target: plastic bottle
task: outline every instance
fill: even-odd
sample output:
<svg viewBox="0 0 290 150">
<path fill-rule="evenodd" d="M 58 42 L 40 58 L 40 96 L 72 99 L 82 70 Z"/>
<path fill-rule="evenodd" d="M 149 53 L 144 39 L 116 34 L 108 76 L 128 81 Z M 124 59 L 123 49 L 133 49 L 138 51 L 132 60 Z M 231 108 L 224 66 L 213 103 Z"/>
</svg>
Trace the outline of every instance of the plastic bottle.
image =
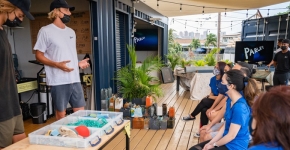
<svg viewBox="0 0 290 150">
<path fill-rule="evenodd" d="M 147 108 L 151 106 L 152 104 L 152 97 L 148 95 L 146 98 L 146 106 Z"/>
<path fill-rule="evenodd" d="M 170 118 L 174 118 L 175 116 L 175 108 L 171 106 L 169 109 L 169 116 Z"/>
<path fill-rule="evenodd" d="M 109 107 L 109 111 L 115 111 L 115 97 L 113 94 L 112 97 L 110 99 L 109 104 L 110 102 Z"/>
<path fill-rule="evenodd" d="M 163 115 L 164 117 L 167 113 L 167 104 L 162 104 L 163 111 Z"/>
</svg>

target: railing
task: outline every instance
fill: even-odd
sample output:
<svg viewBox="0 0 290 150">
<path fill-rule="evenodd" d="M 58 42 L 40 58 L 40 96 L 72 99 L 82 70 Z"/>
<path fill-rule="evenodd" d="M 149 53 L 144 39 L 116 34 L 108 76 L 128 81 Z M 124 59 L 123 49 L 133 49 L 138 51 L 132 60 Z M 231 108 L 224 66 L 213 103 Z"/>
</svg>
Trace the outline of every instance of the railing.
<svg viewBox="0 0 290 150">
<path fill-rule="evenodd" d="M 181 55 L 181 57 L 186 59 L 187 60 L 195 60 L 196 61 L 201 60 L 207 55 L 205 54 L 193 54 L 191 57 L 190 54 L 187 52 L 183 52 Z M 223 54 L 216 54 L 214 55 L 217 61 L 219 61 L 223 60 Z"/>
</svg>

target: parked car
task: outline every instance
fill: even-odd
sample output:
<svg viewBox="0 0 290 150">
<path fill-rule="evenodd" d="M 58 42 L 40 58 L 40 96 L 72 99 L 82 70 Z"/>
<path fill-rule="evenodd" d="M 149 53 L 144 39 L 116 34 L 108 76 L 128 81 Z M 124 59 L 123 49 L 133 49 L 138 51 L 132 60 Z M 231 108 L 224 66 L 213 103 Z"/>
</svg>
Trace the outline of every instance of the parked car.
<svg viewBox="0 0 290 150">
<path fill-rule="evenodd" d="M 197 48 L 194 52 L 198 54 L 206 54 L 207 50 L 206 48 Z"/>
</svg>

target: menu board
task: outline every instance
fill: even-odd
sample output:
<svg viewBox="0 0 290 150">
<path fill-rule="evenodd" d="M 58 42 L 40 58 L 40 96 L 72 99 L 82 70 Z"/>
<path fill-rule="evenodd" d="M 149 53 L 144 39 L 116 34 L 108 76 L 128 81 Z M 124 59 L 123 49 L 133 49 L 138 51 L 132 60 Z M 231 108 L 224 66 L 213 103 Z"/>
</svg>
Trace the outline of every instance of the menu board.
<svg viewBox="0 0 290 150">
<path fill-rule="evenodd" d="M 91 39 L 90 20 L 90 15 L 88 11 L 84 12 L 76 12 L 72 13 L 70 22 L 66 24 L 66 25 L 74 30 L 76 34 L 77 40 L 76 38 L 76 43 L 77 53 L 80 54 L 91 54 Z M 32 46 L 33 48 L 36 42 L 38 33 L 41 28 L 42 27 L 47 25 L 51 23 L 51 20 L 47 19 L 48 15 L 47 13 L 35 13 L 32 15 L 36 18 L 30 22 L 31 34 L 32 42 Z"/>
</svg>

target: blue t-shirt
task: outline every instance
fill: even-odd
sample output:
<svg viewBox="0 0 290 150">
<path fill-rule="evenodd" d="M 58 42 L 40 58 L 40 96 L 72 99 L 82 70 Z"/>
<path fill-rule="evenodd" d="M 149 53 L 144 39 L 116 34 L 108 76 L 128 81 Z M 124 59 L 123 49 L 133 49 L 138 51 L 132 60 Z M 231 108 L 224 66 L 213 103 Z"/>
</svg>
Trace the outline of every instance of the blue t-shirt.
<svg viewBox="0 0 290 150">
<path fill-rule="evenodd" d="M 276 147 L 272 147 L 265 144 L 258 144 L 260 145 L 255 145 L 249 148 L 249 150 L 282 150 L 284 149 L 280 146 Z"/>
<path fill-rule="evenodd" d="M 242 97 L 239 99 L 238 99 L 236 103 L 231 107 L 231 100 L 229 97 L 226 103 L 226 111 L 224 116 L 225 120 L 225 129 L 223 135 L 224 136 L 228 134 L 231 123 L 237 124 L 241 126 L 241 127 L 236 136 L 233 140 L 226 144 L 226 147 L 230 150 L 245 150 L 248 148 L 249 142 L 250 141 L 249 136 L 250 136 L 248 126 L 250 114 L 251 113 L 250 108 L 247 103 L 245 99 Z"/>
<path fill-rule="evenodd" d="M 218 85 L 221 81 L 222 80 L 218 80 L 217 81 L 216 76 L 212 77 L 210 80 L 210 84 L 209 85 L 213 94 L 215 95 L 213 96 L 218 96 L 219 92 L 218 89 Z"/>
</svg>

